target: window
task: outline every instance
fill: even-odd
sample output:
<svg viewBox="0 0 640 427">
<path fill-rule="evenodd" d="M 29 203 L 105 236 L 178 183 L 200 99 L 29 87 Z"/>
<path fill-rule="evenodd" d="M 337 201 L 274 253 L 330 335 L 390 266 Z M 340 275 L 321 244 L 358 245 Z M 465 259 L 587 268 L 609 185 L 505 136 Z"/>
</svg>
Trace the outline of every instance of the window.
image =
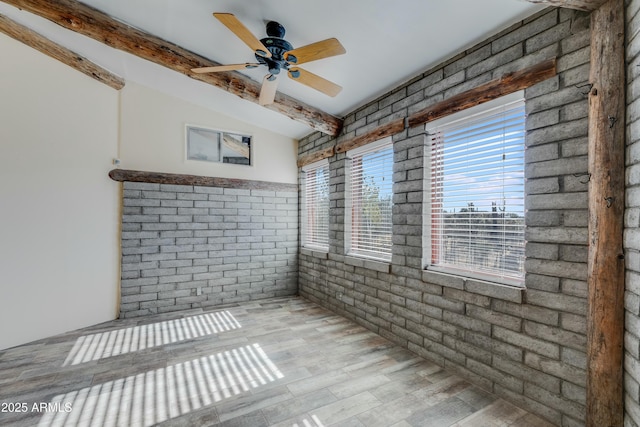
<svg viewBox="0 0 640 427">
<path fill-rule="evenodd" d="M 209 129 L 195 126 L 186 125 L 186 139 L 187 159 L 192 160 L 247 165 L 251 165 L 251 136 Z"/>
<path fill-rule="evenodd" d="M 346 219 L 345 223 L 346 231 L 346 250 L 347 254 L 367 257 L 388 262 L 391 258 L 392 220 L 392 200 L 393 150 L 391 137 L 378 142 L 367 145 L 347 152 L 347 178 Z"/>
<path fill-rule="evenodd" d="M 323 160 L 303 167 L 303 176 L 302 225 L 302 245 L 306 247 L 324 250 L 328 250 L 329 212 L 329 165 L 327 160 Z"/>
<path fill-rule="evenodd" d="M 430 216 L 430 227 L 426 227 L 426 242 L 427 268 L 513 285 L 522 285 L 524 276 L 524 156 L 525 118 L 524 101 L 520 92 L 465 111 L 427 125 L 427 140 L 431 150 L 426 150 L 431 171 L 425 201 L 428 206 L 425 210 Z"/>
</svg>

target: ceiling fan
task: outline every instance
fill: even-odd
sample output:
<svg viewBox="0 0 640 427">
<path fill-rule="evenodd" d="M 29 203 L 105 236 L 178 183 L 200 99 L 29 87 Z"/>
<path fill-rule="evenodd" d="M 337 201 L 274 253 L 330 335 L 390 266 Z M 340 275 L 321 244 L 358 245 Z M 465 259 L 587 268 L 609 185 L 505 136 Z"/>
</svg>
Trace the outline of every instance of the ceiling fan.
<svg viewBox="0 0 640 427">
<path fill-rule="evenodd" d="M 285 28 L 280 24 L 272 20 L 266 24 L 267 37 L 259 40 L 231 13 L 214 13 L 213 15 L 254 51 L 257 62 L 214 66 L 210 67 L 193 68 L 191 71 L 195 73 L 202 73 L 221 72 L 249 68 L 253 68 L 263 65 L 268 66 L 268 73 L 263 79 L 259 100 L 259 105 L 267 105 L 273 103 L 275 98 L 278 82 L 277 78 L 282 70 L 286 70 L 289 77 L 294 80 L 332 97 L 336 96 L 341 91 L 342 87 L 317 75 L 298 67 L 300 64 L 342 54 L 347 52 L 337 39 L 332 38 L 294 49 L 292 45 L 284 39 Z"/>
</svg>

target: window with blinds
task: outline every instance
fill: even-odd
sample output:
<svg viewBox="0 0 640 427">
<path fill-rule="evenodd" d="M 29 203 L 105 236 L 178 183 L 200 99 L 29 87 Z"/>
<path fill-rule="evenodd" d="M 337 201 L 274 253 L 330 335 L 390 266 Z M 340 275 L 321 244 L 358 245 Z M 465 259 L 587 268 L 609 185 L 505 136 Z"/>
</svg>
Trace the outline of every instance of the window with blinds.
<svg viewBox="0 0 640 427">
<path fill-rule="evenodd" d="M 328 240 L 329 232 L 329 165 L 327 159 L 304 167 L 303 170 L 304 182 L 303 186 L 302 215 L 302 245 L 311 248 L 324 250 L 328 250 L 329 244 Z"/>
<path fill-rule="evenodd" d="M 391 260 L 392 222 L 393 150 L 391 138 L 388 138 L 347 152 L 347 173 L 346 216 L 345 226 L 346 230 L 345 242 L 347 254 L 366 257 L 386 261 Z"/>
<path fill-rule="evenodd" d="M 524 212 L 524 180 L 525 116 L 524 100 L 520 92 L 517 96 L 504 97 L 489 105 L 469 111 L 462 117 L 454 115 L 447 120 L 427 127 L 427 138 L 430 148 L 427 152 L 431 169 L 427 200 L 430 205 L 430 234 L 426 254 L 430 253 L 429 268 L 441 269 L 466 276 L 521 286 L 524 278 L 525 223 Z"/>
</svg>

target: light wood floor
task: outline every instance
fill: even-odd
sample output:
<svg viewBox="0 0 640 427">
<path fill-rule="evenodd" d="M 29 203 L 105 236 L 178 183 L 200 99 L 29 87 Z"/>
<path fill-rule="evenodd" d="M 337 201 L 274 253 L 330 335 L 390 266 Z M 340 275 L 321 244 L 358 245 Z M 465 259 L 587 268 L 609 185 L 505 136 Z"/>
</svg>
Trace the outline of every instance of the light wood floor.
<svg viewBox="0 0 640 427">
<path fill-rule="evenodd" d="M 211 311 L 191 311 L 158 316 L 108 322 L 0 352 L 0 425 L 31 426 L 133 426 L 137 425 L 188 426 L 297 426 L 301 427 L 338 426 L 445 426 L 468 427 L 526 426 L 537 427 L 550 426 L 545 421 L 471 385 L 462 379 L 349 321 L 300 298 L 283 298 L 253 302 Z"/>
</svg>

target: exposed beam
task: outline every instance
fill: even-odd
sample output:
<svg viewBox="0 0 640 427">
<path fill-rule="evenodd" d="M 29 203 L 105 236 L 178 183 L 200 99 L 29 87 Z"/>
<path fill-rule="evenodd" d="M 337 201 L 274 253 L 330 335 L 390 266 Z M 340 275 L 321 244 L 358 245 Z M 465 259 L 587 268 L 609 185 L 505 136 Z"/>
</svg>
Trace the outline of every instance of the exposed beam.
<svg viewBox="0 0 640 427">
<path fill-rule="evenodd" d="M 398 119 L 377 127 L 363 134 L 349 140 L 343 142 L 337 145 L 335 151 L 338 153 L 344 152 L 367 144 L 396 134 L 404 130 L 405 126 L 405 119 Z"/>
<path fill-rule="evenodd" d="M 122 182 L 126 181 L 131 182 L 140 182 L 164 184 L 232 188 L 270 190 L 291 191 L 295 192 L 299 189 L 297 184 L 282 183 L 265 181 L 250 180 L 226 178 L 191 175 L 153 172 L 118 169 L 114 169 L 109 172 L 109 177 L 115 181 Z"/>
<path fill-rule="evenodd" d="M 74 0 L 2 0 L 3 2 L 45 18 L 65 28 L 94 39 L 114 48 L 124 51 L 225 90 L 246 100 L 258 103 L 261 84 L 237 72 L 212 73 L 208 74 L 194 74 L 190 70 L 198 67 L 215 66 L 219 64 L 160 38 L 130 26 L 114 19 L 96 9 Z M 337 135 L 342 127 L 342 120 L 332 115 L 314 108 L 289 96 L 278 93 L 274 103 L 264 107 L 289 117 L 314 129 L 333 136 Z"/>
<path fill-rule="evenodd" d="M 589 183 L 589 243 L 588 272 L 587 355 L 587 386 L 586 417 L 587 427 L 623 426 L 623 369 L 625 265 L 623 240 L 625 199 L 625 51 L 624 0 L 609 0 L 591 14 L 591 37 L 590 82 L 593 86 L 589 95 L 589 122 L 588 153 L 590 178 Z"/>
<path fill-rule="evenodd" d="M 123 79 L 74 52 L 49 40 L 38 33 L 0 14 L 0 32 L 5 34 L 24 44 L 65 64 L 90 77 L 119 91 L 126 84 Z"/>
<path fill-rule="evenodd" d="M 408 117 L 408 127 L 415 127 L 471 107 L 526 88 L 554 76 L 556 72 L 556 59 L 552 58 L 522 70 L 510 73 L 447 99 L 424 109 Z"/>
<path fill-rule="evenodd" d="M 312 153 L 300 158 L 297 163 L 297 166 L 300 168 L 309 164 L 328 158 L 332 157 L 335 153 L 335 147 L 331 146 L 323 150 L 320 150 Z"/>
<path fill-rule="evenodd" d="M 503 96 L 526 88 L 556 75 L 556 59 L 552 58 L 522 70 L 506 74 L 503 76 L 449 98 L 417 112 L 406 119 L 398 119 L 372 129 L 366 133 L 338 144 L 335 148 L 336 153 L 344 152 L 383 138 L 394 135 L 402 131 L 407 127 L 414 127 L 423 125 L 429 122 Z"/>
<path fill-rule="evenodd" d="M 599 8 L 607 0 L 526 0 L 532 3 L 541 4 L 547 4 L 545 5 L 574 9 L 591 12 Z"/>
</svg>

